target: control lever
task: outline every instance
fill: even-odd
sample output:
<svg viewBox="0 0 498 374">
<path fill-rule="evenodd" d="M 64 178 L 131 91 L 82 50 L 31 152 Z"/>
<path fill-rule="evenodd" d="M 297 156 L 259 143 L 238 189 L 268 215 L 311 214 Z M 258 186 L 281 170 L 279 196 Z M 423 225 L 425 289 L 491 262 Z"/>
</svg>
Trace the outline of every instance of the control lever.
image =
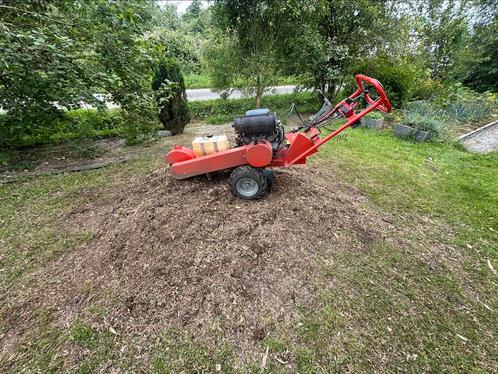
<svg viewBox="0 0 498 374">
<path fill-rule="evenodd" d="M 323 92 L 322 90 L 318 89 L 316 89 L 316 92 L 323 96 L 324 100 L 326 104 L 332 107 L 333 106 L 329 100 Z"/>
</svg>

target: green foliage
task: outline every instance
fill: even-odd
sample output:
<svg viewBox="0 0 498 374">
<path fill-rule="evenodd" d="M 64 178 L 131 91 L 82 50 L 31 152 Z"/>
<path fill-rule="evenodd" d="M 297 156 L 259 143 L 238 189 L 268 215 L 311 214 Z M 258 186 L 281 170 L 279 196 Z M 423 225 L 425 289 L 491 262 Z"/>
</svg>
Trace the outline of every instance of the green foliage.
<svg viewBox="0 0 498 374">
<path fill-rule="evenodd" d="M 448 87 L 439 95 L 429 100 L 421 100 L 408 103 L 404 112 L 403 123 L 420 130 L 428 131 L 435 137 L 441 139 L 446 138 L 457 130 L 460 125 L 479 121 L 489 117 L 494 109 L 498 107 L 498 103 L 496 95 L 488 94 L 481 94 L 464 87 L 460 84 L 456 84 Z"/>
<path fill-rule="evenodd" d="M 187 20 L 186 21 L 198 19 L 201 14 L 202 10 L 202 2 L 199 0 L 193 0 L 189 6 L 187 8 L 183 16 L 183 20 Z"/>
<path fill-rule="evenodd" d="M 41 127 L 48 126 L 63 117 L 62 110 L 77 108 L 82 100 L 91 105 L 102 108 L 103 104 L 93 95 L 100 92 L 108 93 L 113 101 L 120 104 L 124 111 L 147 116 L 146 111 L 151 111 L 150 81 L 151 77 L 150 62 L 154 57 L 155 49 L 143 38 L 153 25 L 152 18 L 158 7 L 153 1 L 126 0 L 118 2 L 109 2 L 105 0 L 90 1 L 44 2 L 29 0 L 0 5 L 0 43 L 6 47 L 2 49 L 0 84 L 0 106 L 8 111 L 9 119 L 6 123 L 10 139 L 18 134 L 31 134 L 40 131 Z"/>
<path fill-rule="evenodd" d="M 254 99 L 248 98 L 242 99 L 217 100 L 195 101 L 189 102 L 190 112 L 193 118 L 197 119 L 210 118 L 210 123 L 230 122 L 234 116 L 243 114 L 246 110 L 254 109 Z M 319 109 L 320 103 L 314 95 L 310 93 L 305 92 L 282 95 L 276 95 L 264 96 L 262 99 L 262 106 L 281 113 L 288 109 L 291 104 L 295 103 L 299 111 L 303 113 L 307 113 L 314 112 Z"/>
<path fill-rule="evenodd" d="M 415 87 L 418 87 L 423 78 L 427 76 L 424 69 L 410 61 L 393 59 L 386 56 L 380 56 L 375 58 L 363 60 L 353 68 L 352 72 L 354 75 L 359 74 L 364 74 L 368 76 L 374 77 L 381 82 L 393 107 L 400 108 L 413 97 Z M 353 90 L 352 84 L 349 90 Z"/>
<path fill-rule="evenodd" d="M 440 139 L 444 136 L 443 124 L 440 120 L 434 117 L 414 111 L 407 110 L 404 115 L 402 123 L 413 128 L 415 133 L 417 131 L 425 131 L 429 133 L 432 139 Z"/>
<path fill-rule="evenodd" d="M 15 133 L 11 133 L 12 126 L 4 124 L 9 121 L 9 116 L 5 114 L 0 115 L 0 139 L 6 144 L 5 148 L 13 147 L 17 148 L 52 143 L 56 144 L 78 139 L 111 136 L 123 136 L 132 144 L 144 138 L 143 133 L 151 132 L 157 128 L 157 119 L 155 118 L 145 120 L 139 115 L 135 116 L 130 112 L 119 109 L 108 110 L 86 109 L 77 109 L 63 112 L 56 119 L 52 118 L 41 126 L 34 127 L 27 131 Z M 26 130 L 26 126 L 22 129 Z"/>
<path fill-rule="evenodd" d="M 459 80 L 473 88 L 480 91 L 492 90 L 493 91 L 498 91 L 498 56 L 498 12 L 495 12 L 495 18 L 488 24 L 482 24 L 477 27 L 468 47 L 459 55 L 460 59 L 457 67 L 453 73 L 453 78 Z"/>
<path fill-rule="evenodd" d="M 407 107 L 411 110 L 423 114 L 440 117 L 445 122 L 450 123 L 454 122 L 459 123 L 467 123 L 481 120 L 490 116 L 493 110 L 498 107 L 497 96 L 489 93 L 480 94 L 465 87 L 459 84 L 447 87 L 441 95 L 434 97 L 430 100 L 423 100 L 410 103 Z"/>
<path fill-rule="evenodd" d="M 417 13 L 414 18 L 415 30 L 421 33 L 423 37 L 419 41 L 421 57 L 425 61 L 431 72 L 432 79 L 448 79 L 458 54 L 468 41 L 468 27 L 466 11 L 471 1 L 463 0 L 453 0 L 447 1 L 435 0 L 417 1 Z"/>
<path fill-rule="evenodd" d="M 373 111 L 368 113 L 365 117 L 366 118 L 375 119 L 379 119 L 383 118 L 383 116 L 381 112 L 377 110 L 375 110 Z"/>
<path fill-rule="evenodd" d="M 196 74 L 190 73 L 192 74 L 186 74 L 184 75 L 185 85 L 186 89 L 191 89 L 210 88 L 211 86 L 211 80 L 208 74 Z"/>
<path fill-rule="evenodd" d="M 354 64 L 371 55 L 376 51 L 380 52 L 386 49 L 392 54 L 393 48 L 386 48 L 396 32 L 399 39 L 400 30 L 397 26 L 397 18 L 390 14 L 390 8 L 383 2 L 364 0 L 358 1 L 341 0 L 337 1 L 312 1 L 304 4 L 300 1 L 292 1 L 276 5 L 273 13 L 278 18 L 275 22 L 278 28 L 279 41 L 276 45 L 280 63 L 284 72 L 288 74 L 294 74 L 300 77 L 307 87 L 319 88 L 329 96 L 333 97 L 337 89 L 352 74 L 350 69 Z"/>
<path fill-rule="evenodd" d="M 156 71 L 154 79 L 152 83 L 152 88 L 155 92 L 159 109 L 159 118 L 165 129 L 171 131 L 172 135 L 177 135 L 182 133 L 184 128 L 188 123 L 190 119 L 187 105 L 187 101 L 183 76 L 176 60 L 171 58 L 161 61 Z"/>
<path fill-rule="evenodd" d="M 277 35 L 273 9 L 280 5 L 281 1 L 268 3 L 249 1 L 217 0 L 213 8 L 213 16 L 217 30 L 209 41 L 206 53 L 206 59 L 214 87 L 221 91 L 236 87 L 255 97 L 257 109 L 261 106 L 261 99 L 268 87 L 274 84 L 279 70 L 276 54 Z"/>
</svg>

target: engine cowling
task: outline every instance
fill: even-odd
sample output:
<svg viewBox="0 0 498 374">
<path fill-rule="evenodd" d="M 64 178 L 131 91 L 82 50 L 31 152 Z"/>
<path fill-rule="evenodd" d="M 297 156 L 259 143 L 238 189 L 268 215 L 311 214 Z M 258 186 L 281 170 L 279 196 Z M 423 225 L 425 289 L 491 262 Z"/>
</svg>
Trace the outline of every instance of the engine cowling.
<svg viewBox="0 0 498 374">
<path fill-rule="evenodd" d="M 251 142 L 255 144 L 260 140 L 266 140 L 272 143 L 278 142 L 281 136 L 282 131 L 281 129 L 281 125 L 277 119 L 276 113 L 271 112 L 267 109 L 258 109 L 247 111 L 245 116 L 240 116 L 235 118 L 233 126 L 235 132 L 238 145 L 250 144 Z"/>
</svg>

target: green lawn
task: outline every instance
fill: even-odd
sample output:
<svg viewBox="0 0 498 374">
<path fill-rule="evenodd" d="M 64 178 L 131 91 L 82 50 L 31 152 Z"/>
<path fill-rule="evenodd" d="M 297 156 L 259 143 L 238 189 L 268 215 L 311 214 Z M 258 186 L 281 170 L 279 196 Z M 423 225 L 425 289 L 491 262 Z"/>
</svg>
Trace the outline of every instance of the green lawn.
<svg viewBox="0 0 498 374">
<path fill-rule="evenodd" d="M 293 362 L 299 373 L 336 372 L 492 372 L 497 366 L 497 277 L 488 264 L 498 270 L 498 152 L 486 155 L 474 155 L 452 145 L 416 144 L 394 138 L 390 133 L 359 129 L 348 131 L 348 136 L 325 146 L 311 163 L 316 167 L 332 169 L 335 177 L 366 195 L 368 209 L 389 213 L 395 226 L 407 227 L 404 231 L 386 231 L 386 238 L 375 239 L 369 251 L 357 252 L 354 248 L 338 253 L 329 248 L 322 248 L 322 254 L 316 260 L 318 271 L 307 281 L 317 289 L 318 306 L 300 305 L 292 333 L 277 322 L 262 342 L 261 350 L 269 352 L 265 372 L 287 372 L 286 361 Z M 93 237 L 84 230 L 76 234 L 62 227 L 61 215 L 95 198 L 88 191 L 100 194 L 103 188 L 112 188 L 113 184 L 124 183 L 133 176 L 146 175 L 161 165 L 160 155 L 90 172 L 38 177 L 0 186 L 0 317 L 0 339 L 12 317 L 4 314 L 19 291 L 23 293 L 37 270 Z M 98 330 L 80 320 L 64 328 L 52 324 L 51 311 L 40 310 L 36 321 L 38 328 L 30 333 L 30 344 L 23 344 L 7 357 L 0 356 L 1 372 L 55 372 L 64 366 L 64 353 L 61 347 L 68 342 L 79 345 L 83 353 L 76 371 L 83 372 L 105 371 L 109 362 L 124 371 L 183 372 L 260 372 L 260 361 L 235 369 L 237 353 L 223 338 L 214 350 L 206 348 L 196 336 L 183 331 L 166 331 L 157 343 L 149 347 L 135 347 L 112 332 Z M 139 356 L 146 350 L 153 358 L 150 367 L 142 367 Z M 93 315 L 100 315 L 101 310 L 92 310 Z M 128 356 L 121 353 L 127 347 Z"/>
<path fill-rule="evenodd" d="M 496 256 L 498 252 L 498 151 L 485 155 L 472 154 L 454 145 L 429 143 L 419 144 L 398 140 L 390 134 L 358 129 L 350 132 L 346 140 L 337 142 L 320 150 L 325 162 L 333 166 L 339 175 L 364 190 L 378 207 L 393 211 L 427 214 L 450 224 L 459 233 L 454 242 L 464 247 L 471 246 L 483 256 Z"/>
</svg>

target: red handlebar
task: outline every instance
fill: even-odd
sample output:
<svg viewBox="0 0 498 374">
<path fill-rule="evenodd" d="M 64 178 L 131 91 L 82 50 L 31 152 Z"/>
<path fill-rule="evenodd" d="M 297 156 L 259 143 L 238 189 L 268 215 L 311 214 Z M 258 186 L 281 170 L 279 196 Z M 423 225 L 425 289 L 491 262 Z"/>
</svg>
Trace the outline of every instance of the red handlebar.
<svg viewBox="0 0 498 374">
<path fill-rule="evenodd" d="M 353 94 L 355 97 L 358 94 L 364 93 L 365 100 L 370 104 L 375 104 L 373 103 L 379 102 L 380 104 L 376 107 L 383 112 L 391 112 L 391 105 L 389 101 L 381 83 L 377 80 L 373 78 L 364 75 L 358 74 L 355 78 L 359 88 L 358 91 Z M 365 92 L 363 86 L 363 82 L 367 83 L 374 87 L 376 91 L 380 98 L 374 101 L 369 95 L 369 94 Z"/>
</svg>

